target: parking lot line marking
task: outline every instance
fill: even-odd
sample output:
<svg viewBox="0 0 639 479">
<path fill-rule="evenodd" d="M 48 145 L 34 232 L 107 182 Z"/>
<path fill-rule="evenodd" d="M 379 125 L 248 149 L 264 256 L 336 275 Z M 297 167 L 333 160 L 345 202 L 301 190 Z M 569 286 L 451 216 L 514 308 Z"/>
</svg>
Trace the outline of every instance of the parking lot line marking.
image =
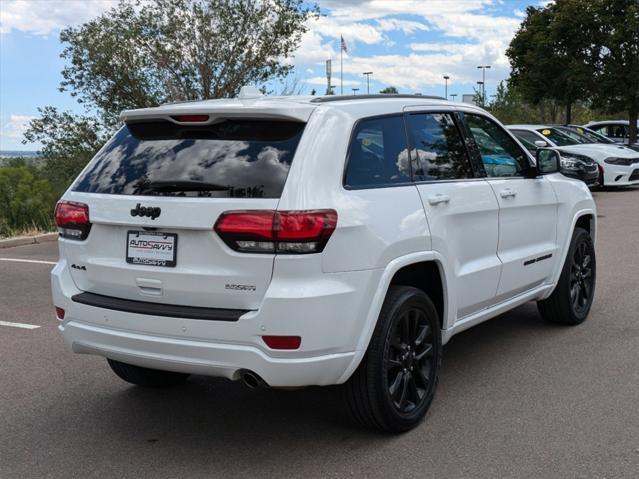
<svg viewBox="0 0 639 479">
<path fill-rule="evenodd" d="M 15 258 L 0 258 L 0 261 L 30 263 L 56 265 L 56 262 L 40 260 L 21 259 Z"/>
<path fill-rule="evenodd" d="M 3 321 L 0 320 L 0 326 L 6 326 L 19 328 L 28 329 L 35 329 L 40 328 L 40 326 L 23 323 L 19 323 Z"/>
</svg>

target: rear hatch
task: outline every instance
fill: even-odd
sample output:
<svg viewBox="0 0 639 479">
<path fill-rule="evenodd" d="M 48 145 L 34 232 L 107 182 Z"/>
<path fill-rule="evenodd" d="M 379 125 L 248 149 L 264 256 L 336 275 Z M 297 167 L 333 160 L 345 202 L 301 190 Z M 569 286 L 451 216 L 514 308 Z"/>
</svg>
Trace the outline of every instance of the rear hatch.
<svg viewBox="0 0 639 479">
<path fill-rule="evenodd" d="M 88 205 L 90 226 L 88 237 L 83 240 L 65 239 L 62 243 L 63 252 L 68 261 L 74 282 L 80 290 L 112 297 L 176 305 L 240 309 L 257 309 L 271 278 L 274 254 L 239 253 L 227 246 L 212 229 L 221 213 L 231 210 L 276 210 L 305 122 L 290 119 L 216 118 L 210 115 L 181 115 L 160 119 L 146 118 L 129 121 L 99 152 L 65 196 L 65 200 Z"/>
</svg>

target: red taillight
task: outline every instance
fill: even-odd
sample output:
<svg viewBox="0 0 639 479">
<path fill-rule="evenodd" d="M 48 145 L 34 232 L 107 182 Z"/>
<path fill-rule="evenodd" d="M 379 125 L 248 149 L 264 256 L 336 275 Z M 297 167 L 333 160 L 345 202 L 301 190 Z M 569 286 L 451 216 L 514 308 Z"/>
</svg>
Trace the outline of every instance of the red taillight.
<svg viewBox="0 0 639 479">
<path fill-rule="evenodd" d="M 219 218 L 215 226 L 216 231 L 221 235 L 238 235 L 244 237 L 252 236 L 256 239 L 262 239 L 273 240 L 273 223 L 275 211 L 238 211 L 223 213 Z"/>
<path fill-rule="evenodd" d="M 209 115 L 177 115 L 171 117 L 176 121 L 183 123 L 194 123 L 205 122 L 209 120 Z"/>
<path fill-rule="evenodd" d="M 269 348 L 274 349 L 285 350 L 289 350 L 298 349 L 301 344 L 301 336 L 261 336 Z"/>
<path fill-rule="evenodd" d="M 65 310 L 62 308 L 56 306 L 55 309 L 57 318 L 62 321 L 65 317 Z"/>
<path fill-rule="evenodd" d="M 89 206 L 83 203 L 64 201 L 59 201 L 56 206 L 55 211 L 55 221 L 61 236 L 67 238 L 80 240 L 84 240 L 88 236 L 91 226 L 89 215 Z"/>
<path fill-rule="evenodd" d="M 228 246 L 237 251 L 261 253 L 300 254 L 321 252 L 335 229 L 337 222 L 337 212 L 332 210 L 287 211 L 256 210 L 252 211 L 232 211 L 223 213 L 218 219 L 214 227 L 215 230 Z"/>
</svg>

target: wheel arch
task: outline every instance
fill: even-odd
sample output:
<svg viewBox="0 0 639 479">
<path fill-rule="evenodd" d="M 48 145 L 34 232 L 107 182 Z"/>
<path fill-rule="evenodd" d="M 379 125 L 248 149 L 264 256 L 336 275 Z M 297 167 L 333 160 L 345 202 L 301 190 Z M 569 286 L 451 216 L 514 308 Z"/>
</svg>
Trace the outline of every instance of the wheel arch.
<svg viewBox="0 0 639 479">
<path fill-rule="evenodd" d="M 366 352 L 378 320 L 383 303 L 390 286 L 395 285 L 412 286 L 422 290 L 431 297 L 440 316 L 440 325 L 443 331 L 448 325 L 449 305 L 449 286 L 448 281 L 450 277 L 446 272 L 445 260 L 437 252 L 422 252 L 409 254 L 395 259 L 389 263 L 383 272 L 366 317 L 365 324 L 358 342 L 355 356 L 337 383 L 344 383 L 358 367 Z"/>
<path fill-rule="evenodd" d="M 576 227 L 580 227 L 588 231 L 592 238 L 595 243 L 596 235 L 596 216 L 593 211 L 593 213 L 583 213 L 576 217 L 575 223 L 573 226 L 572 233 Z"/>
<path fill-rule="evenodd" d="M 560 276 L 567 258 L 571 240 L 575 230 L 575 228 L 580 227 L 589 232 L 593 240 L 593 244 L 596 244 L 597 228 L 597 217 L 595 209 L 582 209 L 573 214 L 571 225 L 565 237 L 561 243 L 561 250 L 560 248 L 561 259 L 555 267 L 555 270 L 552 277 L 552 284 L 557 285 Z M 551 295 L 555 288 L 547 292 L 541 299 L 545 299 Z"/>
<path fill-rule="evenodd" d="M 429 296 L 435 307 L 438 313 L 440 329 L 444 329 L 444 323 L 445 313 L 448 309 L 445 303 L 442 265 L 436 261 L 422 261 L 406 265 L 397 270 L 392 277 L 388 287 L 395 285 L 400 286 L 411 286 L 419 289 Z"/>
</svg>

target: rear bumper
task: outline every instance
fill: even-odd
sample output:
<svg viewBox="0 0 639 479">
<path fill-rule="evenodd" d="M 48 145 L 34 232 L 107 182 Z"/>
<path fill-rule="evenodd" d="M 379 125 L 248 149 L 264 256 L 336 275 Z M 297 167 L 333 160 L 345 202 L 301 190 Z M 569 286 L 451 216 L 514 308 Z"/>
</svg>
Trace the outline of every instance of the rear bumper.
<svg viewBox="0 0 639 479">
<path fill-rule="evenodd" d="M 75 353 L 93 354 L 144 367 L 172 371 L 223 377 L 233 380 L 239 379 L 242 370 L 249 370 L 255 372 L 269 385 L 275 387 L 287 387 L 335 384 L 342 375 L 352 360 L 354 353 L 341 353 L 303 358 L 272 358 L 258 348 L 244 345 L 216 343 L 212 342 L 154 336 L 96 326 L 71 319 L 58 327 L 61 332 L 68 347 Z"/>
<path fill-rule="evenodd" d="M 244 369 L 258 374 L 270 387 L 288 387 L 338 384 L 357 355 L 357 347 L 370 305 L 369 291 L 375 291 L 382 272 L 377 270 L 324 274 L 303 281 L 287 274 L 295 275 L 299 268 L 284 269 L 273 280 L 259 309 L 242 315 L 237 321 L 221 321 L 181 318 L 121 311 L 75 302 L 72 297 L 80 293 L 71 278 L 66 262 L 63 258 L 52 271 L 52 288 L 54 305 L 65 309 L 65 319 L 60 322 L 59 329 L 69 349 L 76 353 L 93 354 L 139 366 L 157 369 L 238 379 Z M 302 345 L 297 351 L 270 350 L 261 338 L 264 334 L 302 336 Z"/>
</svg>

